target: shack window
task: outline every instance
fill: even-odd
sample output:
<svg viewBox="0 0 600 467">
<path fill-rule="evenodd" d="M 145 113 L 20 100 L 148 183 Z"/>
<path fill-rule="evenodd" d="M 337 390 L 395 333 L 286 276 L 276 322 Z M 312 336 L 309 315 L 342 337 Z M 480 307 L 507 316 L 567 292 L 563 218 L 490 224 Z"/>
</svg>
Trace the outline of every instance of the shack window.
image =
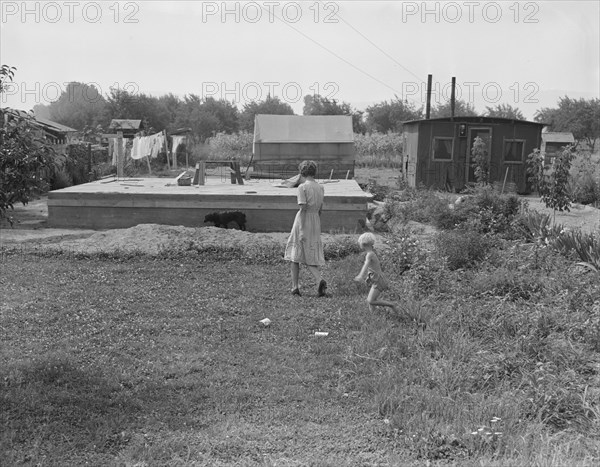
<svg viewBox="0 0 600 467">
<path fill-rule="evenodd" d="M 453 147 L 454 137 L 434 137 L 433 146 L 433 160 L 442 160 L 447 161 L 452 160 Z"/>
<path fill-rule="evenodd" d="M 504 141 L 504 161 L 507 162 L 518 163 L 522 163 L 523 161 L 524 146 L 525 140 L 510 140 L 508 139 Z"/>
</svg>

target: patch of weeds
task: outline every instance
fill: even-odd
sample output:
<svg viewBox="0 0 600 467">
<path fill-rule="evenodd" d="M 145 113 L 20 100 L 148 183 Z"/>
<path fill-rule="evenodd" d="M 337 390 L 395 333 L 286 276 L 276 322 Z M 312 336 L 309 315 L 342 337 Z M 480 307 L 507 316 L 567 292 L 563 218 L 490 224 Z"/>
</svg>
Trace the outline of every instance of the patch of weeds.
<svg viewBox="0 0 600 467">
<path fill-rule="evenodd" d="M 399 277 L 416 264 L 421 262 L 426 258 L 426 253 L 422 247 L 418 238 L 408 230 L 395 233 L 386 238 L 384 242 L 388 247 L 384 258 L 382 262 L 385 266 L 386 271 L 395 277 Z"/>
<path fill-rule="evenodd" d="M 539 297 L 544 290 L 544 283 L 538 276 L 527 273 L 522 273 L 516 270 L 509 270 L 505 268 L 499 268 L 486 272 L 481 272 L 474 277 L 472 284 L 475 294 L 503 299 L 508 301 L 531 300 Z"/>
<path fill-rule="evenodd" d="M 444 258 L 435 257 L 434 255 L 428 254 L 420 261 L 413 264 L 403 277 L 407 285 L 416 297 L 420 297 L 446 293 L 448 290 L 452 289 L 447 264 Z"/>
<path fill-rule="evenodd" d="M 388 186 L 382 185 L 377 183 L 376 179 L 370 179 L 366 185 L 361 186 L 362 189 L 373 195 L 373 200 L 378 201 L 384 201 L 389 194 L 393 190 Z"/>
<path fill-rule="evenodd" d="M 360 248 L 356 240 L 351 237 L 343 237 L 332 242 L 324 243 L 324 252 L 325 260 L 336 260 L 345 258 L 352 255 L 360 253 Z"/>
<path fill-rule="evenodd" d="M 398 219 L 404 221 L 413 221 L 421 223 L 430 223 L 435 225 L 436 221 L 444 217 L 444 215 L 450 211 L 447 201 L 440 198 L 434 191 L 428 190 L 420 190 L 416 191 L 406 191 L 409 199 L 405 201 L 401 201 L 395 197 L 388 198 L 387 203 L 389 203 L 389 212 Z"/>
<path fill-rule="evenodd" d="M 462 269 L 472 267 L 483 260 L 487 256 L 491 243 L 488 238 L 477 232 L 469 230 L 441 231 L 434 238 L 434 243 L 437 255 L 446 260 L 448 268 L 452 270 Z"/>
<path fill-rule="evenodd" d="M 555 430 L 570 428 L 585 433 L 590 428 L 592 420 L 598 415 L 586 405 L 584 395 L 585 387 L 574 371 L 561 371 L 551 362 L 538 362 L 534 371 L 524 374 L 522 385 L 530 402 L 529 411 L 529 416 L 540 421 Z"/>
</svg>

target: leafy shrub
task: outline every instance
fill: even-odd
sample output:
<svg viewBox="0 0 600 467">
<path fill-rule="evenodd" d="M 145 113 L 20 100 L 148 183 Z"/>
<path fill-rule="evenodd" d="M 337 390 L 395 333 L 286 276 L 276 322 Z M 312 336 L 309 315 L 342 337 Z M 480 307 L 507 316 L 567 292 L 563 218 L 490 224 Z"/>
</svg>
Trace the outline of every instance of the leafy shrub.
<svg viewBox="0 0 600 467">
<path fill-rule="evenodd" d="M 464 201 L 454 206 L 454 221 L 457 226 L 469 230 L 473 230 L 483 233 L 500 234 L 510 237 L 514 237 L 513 226 L 513 222 L 515 218 L 522 209 L 523 205 L 517 195 L 511 194 L 500 194 L 489 186 L 482 186 L 475 188 L 471 195 L 465 197 Z"/>
<path fill-rule="evenodd" d="M 600 202 L 600 184 L 593 178 L 592 174 L 588 173 L 582 175 L 577 182 L 572 182 L 570 188 L 574 202 L 586 205 L 596 204 Z"/>
<path fill-rule="evenodd" d="M 527 165 L 528 180 L 532 183 L 533 187 L 537 190 L 546 206 L 554 210 L 569 212 L 571 204 L 573 200 L 568 186 L 571 164 L 575 156 L 572 150 L 572 146 L 568 146 L 553 157 L 551 167 L 545 166 L 544 155 L 537 149 L 528 156 Z"/>
<path fill-rule="evenodd" d="M 569 189 L 575 202 L 582 204 L 600 204 L 600 168 L 598 162 L 593 160 L 590 152 L 578 151 L 575 158 L 572 163 L 570 173 Z"/>
<path fill-rule="evenodd" d="M 562 230 L 552 238 L 552 246 L 565 255 L 575 254 L 582 262 L 582 264 L 599 273 L 600 273 L 600 235 L 589 233 L 585 233 L 579 230 L 566 231 Z"/>
<path fill-rule="evenodd" d="M 64 188 L 72 186 L 73 182 L 71 176 L 63 169 L 61 170 L 57 170 L 53 175 L 50 182 L 50 186 L 51 190 L 55 190 Z"/>
<path fill-rule="evenodd" d="M 376 180 L 370 179 L 367 185 L 363 185 L 361 188 L 369 193 L 373 195 L 373 200 L 378 201 L 383 201 L 387 198 L 391 191 L 390 187 L 383 185 L 378 184 Z"/>
<path fill-rule="evenodd" d="M 450 209 L 447 201 L 439 197 L 435 192 L 428 190 L 419 190 L 415 192 L 410 191 L 404 192 L 409 195 L 407 201 L 401 201 L 395 196 L 387 199 L 385 204 L 389 204 L 389 212 L 402 221 L 413 221 L 423 223 L 439 224 L 446 225 L 446 217 L 451 215 Z"/>
<path fill-rule="evenodd" d="M 356 240 L 351 237 L 342 237 L 341 239 L 337 239 L 336 241 L 324 244 L 324 256 L 326 260 L 335 260 L 344 258 L 360 252 L 360 248 Z"/>
<path fill-rule="evenodd" d="M 384 261 L 386 270 L 392 275 L 399 276 L 416 264 L 421 262 L 425 259 L 426 254 L 420 244 L 418 239 L 409 232 L 406 232 L 393 235 L 384 241 L 388 248 Z"/>
<path fill-rule="evenodd" d="M 535 241 L 540 240 L 544 242 L 559 235 L 560 231 L 563 229 L 561 225 L 552 225 L 551 216 L 548 214 L 543 214 L 533 210 L 520 214 L 516 219 L 515 227 L 520 231 L 524 239 L 530 241 Z"/>
<path fill-rule="evenodd" d="M 227 160 L 236 159 L 244 163 L 248 163 L 252 155 L 253 133 L 243 131 L 233 134 L 219 133 L 207 140 L 209 155 L 209 160 Z"/>
<path fill-rule="evenodd" d="M 39 137 L 33 117 L 29 115 L 22 115 L 16 111 L 8 109 L 0 109 L 0 121 L 3 123 L 0 128 L 0 217 L 12 222 L 12 217 L 8 215 L 7 210 L 14 209 L 14 204 L 19 202 L 26 204 L 37 193 L 46 190 L 52 173 L 56 170 L 54 150 L 43 138 Z M 4 64 L 0 73 L 0 94 L 2 90 L 2 83 L 7 75 L 12 79 L 12 74 Z"/>
<path fill-rule="evenodd" d="M 451 231 L 444 231 L 437 234 L 434 238 L 434 243 L 436 250 L 438 256 L 446 259 L 448 268 L 452 270 L 471 267 L 485 258 L 488 252 L 490 245 L 490 240 L 477 232 L 469 230 L 458 229 Z"/>
<path fill-rule="evenodd" d="M 403 277 L 415 297 L 426 297 L 431 296 L 437 293 L 443 294 L 448 291 L 450 284 L 450 280 L 448 276 L 449 271 L 445 259 L 437 257 L 433 255 L 425 255 L 421 260 L 413 264 Z"/>
</svg>

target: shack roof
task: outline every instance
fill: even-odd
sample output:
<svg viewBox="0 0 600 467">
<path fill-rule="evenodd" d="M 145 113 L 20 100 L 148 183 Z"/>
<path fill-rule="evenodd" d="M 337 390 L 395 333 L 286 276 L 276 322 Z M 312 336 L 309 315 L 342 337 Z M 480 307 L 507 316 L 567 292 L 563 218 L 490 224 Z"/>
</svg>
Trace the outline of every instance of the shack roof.
<svg viewBox="0 0 600 467">
<path fill-rule="evenodd" d="M 39 124 L 49 129 L 52 129 L 58 132 L 65 133 L 73 133 L 79 131 L 75 129 L 44 118 L 38 117 L 36 115 L 35 119 Z"/>
<path fill-rule="evenodd" d="M 64 134 L 69 133 L 73 133 L 78 132 L 78 130 L 58 123 L 47 119 L 36 116 L 31 112 L 27 112 L 22 110 L 16 109 L 11 109 L 5 108 L 1 110 L 15 116 L 22 118 L 28 118 L 32 124 L 52 132 L 60 133 Z"/>
<path fill-rule="evenodd" d="M 515 123 L 529 125 L 536 125 L 542 127 L 548 125 L 545 123 L 535 122 L 524 120 L 506 118 L 496 117 L 472 116 L 456 116 L 454 117 L 446 117 L 426 119 L 412 120 L 403 122 L 403 124 L 409 124 L 427 122 L 447 122 L 462 123 L 485 124 L 513 124 Z"/>
<path fill-rule="evenodd" d="M 112 119 L 108 129 L 132 130 L 140 130 L 141 120 L 125 119 Z"/>
<path fill-rule="evenodd" d="M 353 143 L 354 137 L 352 123 L 352 117 L 343 115 L 325 116 L 270 115 L 261 114 L 255 116 L 254 137 L 254 143 Z"/>
<path fill-rule="evenodd" d="M 575 141 L 573 134 L 570 132 L 542 132 L 542 141 L 547 142 L 570 143 L 574 143 Z"/>
</svg>

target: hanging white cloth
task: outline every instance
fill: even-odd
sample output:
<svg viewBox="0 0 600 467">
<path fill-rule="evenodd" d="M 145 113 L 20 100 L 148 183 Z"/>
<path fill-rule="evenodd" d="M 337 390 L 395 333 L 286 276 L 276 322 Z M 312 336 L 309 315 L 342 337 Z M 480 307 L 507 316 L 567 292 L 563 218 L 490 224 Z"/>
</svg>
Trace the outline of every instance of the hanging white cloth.
<svg viewBox="0 0 600 467">
<path fill-rule="evenodd" d="M 144 157 L 145 156 L 141 154 L 141 145 L 142 137 L 137 136 L 133 139 L 132 146 L 131 157 L 136 160 L 140 159 Z"/>
<path fill-rule="evenodd" d="M 172 138 L 172 150 L 173 160 L 176 160 L 177 154 L 177 149 L 179 145 L 183 143 L 185 136 L 183 135 L 173 135 Z"/>
<path fill-rule="evenodd" d="M 118 138 L 109 138 L 109 154 L 111 157 L 111 161 L 112 165 L 117 166 L 117 159 L 118 155 L 117 148 L 117 144 Z M 122 149 L 123 159 L 126 160 L 126 153 L 127 139 L 122 137 Z"/>
<path fill-rule="evenodd" d="M 163 133 L 160 132 L 153 135 L 141 137 L 135 137 L 133 141 L 132 154 L 132 159 L 141 159 L 145 157 L 149 157 L 156 158 L 158 155 L 164 143 Z"/>
</svg>

